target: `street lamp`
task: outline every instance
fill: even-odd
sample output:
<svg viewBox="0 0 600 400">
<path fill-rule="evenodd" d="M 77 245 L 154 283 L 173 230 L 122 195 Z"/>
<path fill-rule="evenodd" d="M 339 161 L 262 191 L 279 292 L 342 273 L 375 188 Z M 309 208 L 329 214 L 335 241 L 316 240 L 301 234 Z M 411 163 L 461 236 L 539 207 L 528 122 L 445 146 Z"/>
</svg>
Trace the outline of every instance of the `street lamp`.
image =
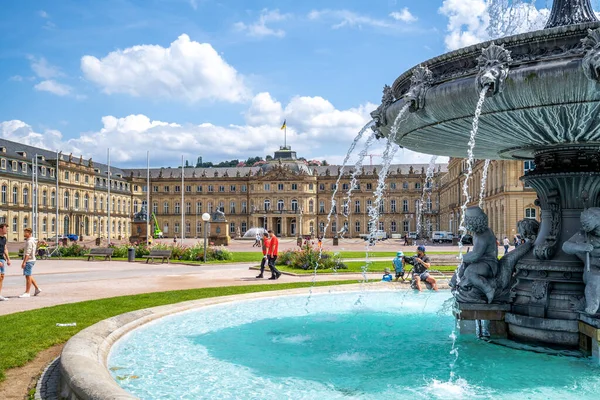
<svg viewBox="0 0 600 400">
<path fill-rule="evenodd" d="M 206 263 L 207 257 L 207 228 L 208 222 L 210 219 L 210 214 L 208 213 L 203 213 L 202 215 L 202 219 L 204 222 L 204 263 Z"/>
</svg>

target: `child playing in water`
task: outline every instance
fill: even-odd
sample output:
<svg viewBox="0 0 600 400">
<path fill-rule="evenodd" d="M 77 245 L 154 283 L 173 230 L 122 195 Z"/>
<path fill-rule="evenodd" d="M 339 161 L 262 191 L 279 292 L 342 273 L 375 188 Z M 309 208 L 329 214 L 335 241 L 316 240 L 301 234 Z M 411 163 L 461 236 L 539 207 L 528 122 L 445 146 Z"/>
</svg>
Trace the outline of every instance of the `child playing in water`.
<svg viewBox="0 0 600 400">
<path fill-rule="evenodd" d="M 396 256 L 392 261 L 395 271 L 395 280 L 397 281 L 401 278 L 403 282 L 404 280 L 404 270 L 403 259 L 404 255 L 402 251 L 398 251 Z"/>
<path fill-rule="evenodd" d="M 390 270 L 389 268 L 385 268 L 384 272 L 385 272 L 383 276 L 382 281 L 387 282 L 391 282 L 393 278 L 390 272 Z"/>
</svg>

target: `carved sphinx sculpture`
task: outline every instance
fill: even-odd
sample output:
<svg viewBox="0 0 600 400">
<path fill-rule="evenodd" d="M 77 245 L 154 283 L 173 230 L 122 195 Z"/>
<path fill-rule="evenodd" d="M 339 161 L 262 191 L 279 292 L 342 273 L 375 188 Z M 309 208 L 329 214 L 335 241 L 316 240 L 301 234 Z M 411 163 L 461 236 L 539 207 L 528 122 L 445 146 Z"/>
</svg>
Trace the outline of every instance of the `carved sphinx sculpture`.
<svg viewBox="0 0 600 400">
<path fill-rule="evenodd" d="M 415 112 L 425 107 L 425 101 L 426 93 L 433 81 L 433 76 L 431 71 L 425 66 L 420 66 L 415 67 L 411 80 L 411 85 L 404 97 L 405 101 L 410 104 L 409 109 L 410 112 Z"/>
<path fill-rule="evenodd" d="M 503 46 L 499 46 L 493 44 L 482 50 L 482 55 L 477 58 L 479 71 L 476 80 L 477 87 L 479 91 L 487 88 L 486 96 L 492 96 L 502 92 L 505 81 L 508 75 L 509 69 L 508 64 L 512 61 L 510 51 L 506 50 Z"/>
<path fill-rule="evenodd" d="M 532 247 L 539 229 L 539 222 L 528 219 L 518 222 L 518 229 L 522 237 L 527 239 L 525 243 L 498 260 L 498 249 L 495 235 L 488 226 L 488 217 L 479 207 L 471 207 L 466 210 L 465 217 L 465 227 L 473 233 L 473 250 L 463 256 L 463 261 L 454 275 L 450 284 L 457 301 L 467 303 L 480 303 L 507 302 L 512 279 L 517 261 L 525 255 Z"/>
<path fill-rule="evenodd" d="M 562 248 L 565 253 L 574 254 L 584 262 L 584 267 L 583 280 L 585 284 L 585 306 L 581 302 L 579 308 L 576 301 L 574 307 L 586 312 L 587 314 L 594 315 L 599 313 L 600 303 L 600 207 L 589 208 L 582 212 L 580 219 L 581 219 L 582 230 L 571 237 L 568 241 L 564 243 Z"/>
<path fill-rule="evenodd" d="M 587 37 L 581 40 L 582 43 L 586 52 L 582 60 L 582 66 L 585 76 L 589 79 L 596 82 L 600 82 L 600 29 L 590 30 L 589 28 Z"/>
</svg>

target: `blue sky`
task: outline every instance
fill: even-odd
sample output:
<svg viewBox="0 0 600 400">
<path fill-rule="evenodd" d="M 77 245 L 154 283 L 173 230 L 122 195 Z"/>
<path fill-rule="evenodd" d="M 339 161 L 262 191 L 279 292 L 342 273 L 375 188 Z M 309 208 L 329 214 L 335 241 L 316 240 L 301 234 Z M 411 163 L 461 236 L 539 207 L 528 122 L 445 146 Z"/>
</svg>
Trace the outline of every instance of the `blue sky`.
<svg viewBox="0 0 600 400">
<path fill-rule="evenodd" d="M 144 165 L 146 150 L 152 151 L 154 165 L 176 164 L 182 154 L 193 160 L 198 154 L 211 161 L 272 153 L 281 142 L 280 121 L 287 119 L 289 142 L 302 156 L 340 162 L 351 140 L 381 99 L 381 89 L 408 68 L 451 49 L 486 39 L 485 0 L 443 0 L 411 1 L 403 0 L 249 1 L 177 0 L 32 1 L 4 2 L 0 26 L 0 137 L 100 158 L 109 145 L 121 165 Z M 400 151 L 396 161 L 417 162 L 426 158 Z"/>
</svg>

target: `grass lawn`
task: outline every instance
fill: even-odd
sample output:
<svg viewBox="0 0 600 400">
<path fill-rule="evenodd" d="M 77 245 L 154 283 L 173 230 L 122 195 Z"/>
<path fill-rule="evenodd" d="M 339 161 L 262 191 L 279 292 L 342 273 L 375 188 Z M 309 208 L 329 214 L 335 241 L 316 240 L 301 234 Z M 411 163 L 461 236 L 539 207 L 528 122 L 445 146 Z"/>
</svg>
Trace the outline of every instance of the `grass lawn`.
<svg viewBox="0 0 600 400">
<path fill-rule="evenodd" d="M 370 264 L 367 272 L 373 272 L 382 273 L 386 267 L 389 268 L 394 272 L 390 261 L 375 261 Z M 336 271 L 339 273 L 361 273 L 362 271 L 361 267 L 364 265 L 364 262 L 356 261 L 344 263 L 348 266 L 348 269 L 340 269 Z M 282 271 L 299 274 L 314 274 L 314 269 L 305 270 L 291 268 L 287 266 L 278 265 L 277 268 Z M 456 265 L 451 265 L 447 266 L 436 266 L 432 267 L 432 270 L 436 270 L 444 273 L 448 272 L 449 276 L 456 269 Z M 319 269 L 316 273 L 333 273 L 333 269 Z"/>
<path fill-rule="evenodd" d="M 365 258 L 365 251 L 340 251 L 339 253 L 341 257 L 345 259 L 352 258 Z M 384 257 L 395 258 L 397 251 L 390 252 L 390 251 L 385 252 L 369 251 L 369 257 Z M 456 252 L 452 251 L 428 251 L 427 254 L 432 255 L 438 254 L 439 255 L 454 254 L 458 254 L 458 249 Z M 404 251 L 406 255 L 416 254 L 416 246 L 415 249 Z M 336 252 L 334 249 L 330 250 L 329 249 L 326 251 Z"/>
<path fill-rule="evenodd" d="M 297 288 L 309 287 L 314 284 L 308 281 L 299 283 L 254 285 L 195 289 L 144 294 L 118 297 L 49 307 L 35 310 L 0 316 L 1 337 L 0 342 L 0 382 L 5 379 L 5 370 L 21 366 L 34 359 L 39 352 L 55 345 L 66 342 L 70 337 L 82 330 L 102 320 L 124 313 L 140 309 L 176 303 L 184 301 L 265 291 L 273 291 Z M 328 281 L 314 283 L 315 287 L 341 284 L 357 283 L 352 281 Z M 68 323 L 76 321 L 77 327 L 57 327 L 55 323 Z"/>
</svg>

